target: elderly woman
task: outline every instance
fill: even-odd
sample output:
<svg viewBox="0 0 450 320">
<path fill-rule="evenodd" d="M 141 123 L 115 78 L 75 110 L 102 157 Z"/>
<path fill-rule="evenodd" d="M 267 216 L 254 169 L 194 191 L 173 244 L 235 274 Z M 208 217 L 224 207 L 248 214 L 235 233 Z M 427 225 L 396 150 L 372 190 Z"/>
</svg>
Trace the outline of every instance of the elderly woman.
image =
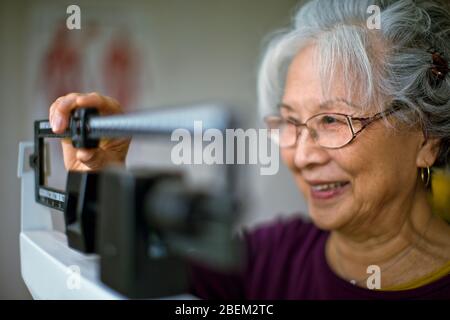
<svg viewBox="0 0 450 320">
<path fill-rule="evenodd" d="M 277 35 L 266 50 L 259 73 L 259 97 L 262 110 L 270 113 L 265 119 L 271 131 L 271 137 L 280 146 L 283 160 L 292 172 L 298 187 L 307 201 L 312 223 L 298 217 L 284 218 L 244 233 L 247 255 L 245 267 L 233 273 L 222 273 L 199 265 L 192 266 L 192 293 L 203 298 L 298 299 L 389 299 L 450 298 L 450 226 L 433 212 L 428 196 L 433 169 L 450 167 L 450 78 L 448 62 L 450 58 L 450 15 L 438 1 L 386 0 L 313 0 L 302 6 L 296 15 L 292 28 Z M 68 142 L 63 143 L 66 168 L 93 170 L 111 162 L 124 162 L 129 141 L 105 141 L 97 150 L 74 150 Z M 49 110 L 54 132 L 61 132 L 67 125 L 69 112 L 77 107 L 96 106 L 105 114 L 121 112 L 119 104 L 111 98 L 93 94 L 70 94 L 58 99 Z M 371 28 L 368 7 L 376 4 L 380 10 L 380 28 Z"/>
</svg>

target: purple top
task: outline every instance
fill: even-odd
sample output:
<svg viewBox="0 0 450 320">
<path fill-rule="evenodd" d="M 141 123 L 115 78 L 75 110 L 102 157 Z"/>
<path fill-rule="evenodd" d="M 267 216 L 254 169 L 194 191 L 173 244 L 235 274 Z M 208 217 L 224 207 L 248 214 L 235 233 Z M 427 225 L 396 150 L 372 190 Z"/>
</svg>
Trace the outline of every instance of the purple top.
<svg viewBox="0 0 450 320">
<path fill-rule="evenodd" d="M 294 218 L 280 218 L 270 224 L 264 225 L 244 234 L 247 252 L 247 263 L 241 272 L 231 273 L 222 273 L 197 265 L 191 265 L 191 293 L 202 299 L 382 299 L 386 300 L 395 299 L 450 299 L 450 274 L 432 283 L 415 289 L 399 291 L 380 291 L 365 289 L 354 285 L 336 275 L 330 268 L 325 257 L 325 244 L 330 232 L 321 230 L 300 218 Z"/>
</svg>

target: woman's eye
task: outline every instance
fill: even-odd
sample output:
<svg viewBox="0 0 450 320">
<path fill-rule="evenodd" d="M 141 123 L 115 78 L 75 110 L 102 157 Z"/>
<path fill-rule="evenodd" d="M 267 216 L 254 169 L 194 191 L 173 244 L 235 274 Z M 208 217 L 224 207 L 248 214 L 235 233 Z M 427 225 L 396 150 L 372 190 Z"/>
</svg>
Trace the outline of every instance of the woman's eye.
<svg viewBox="0 0 450 320">
<path fill-rule="evenodd" d="M 345 118 L 337 115 L 325 115 L 321 117 L 319 123 L 321 124 L 320 125 L 329 127 L 332 126 L 334 127 L 339 126 L 339 127 L 347 124 Z"/>
<path fill-rule="evenodd" d="M 332 124 L 338 122 L 338 119 L 332 116 L 327 115 L 322 118 L 322 122 L 325 124 Z"/>
</svg>

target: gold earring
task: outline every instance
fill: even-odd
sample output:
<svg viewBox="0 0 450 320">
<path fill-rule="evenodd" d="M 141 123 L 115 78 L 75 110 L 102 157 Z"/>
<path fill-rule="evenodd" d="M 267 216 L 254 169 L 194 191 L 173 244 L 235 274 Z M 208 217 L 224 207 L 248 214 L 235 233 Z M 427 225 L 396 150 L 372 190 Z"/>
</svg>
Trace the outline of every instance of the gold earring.
<svg viewBox="0 0 450 320">
<path fill-rule="evenodd" d="M 427 166 L 426 168 L 421 168 L 421 174 L 420 172 L 421 178 L 421 179 L 425 185 L 426 188 L 428 188 L 430 183 L 431 177 L 430 167 Z"/>
</svg>

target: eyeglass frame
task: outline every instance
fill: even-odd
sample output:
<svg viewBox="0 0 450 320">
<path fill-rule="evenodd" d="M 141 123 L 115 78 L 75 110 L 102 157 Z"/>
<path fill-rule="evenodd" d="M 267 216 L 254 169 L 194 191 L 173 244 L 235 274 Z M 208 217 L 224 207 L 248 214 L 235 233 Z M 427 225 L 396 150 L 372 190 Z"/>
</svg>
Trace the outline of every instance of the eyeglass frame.
<svg viewBox="0 0 450 320">
<path fill-rule="evenodd" d="M 285 119 L 280 115 L 268 115 L 264 117 L 264 120 L 267 124 L 267 119 L 270 117 L 279 117 L 283 121 L 294 126 L 296 130 L 295 141 L 291 146 L 279 147 L 284 148 L 291 148 L 297 145 L 299 136 L 301 132 L 301 128 L 304 127 L 311 133 L 312 129 L 307 126 L 307 122 L 312 119 L 318 116 L 323 115 L 338 115 L 346 117 L 347 122 L 352 134 L 352 138 L 348 142 L 341 146 L 337 147 L 326 147 L 319 144 L 318 145 L 323 148 L 328 149 L 339 149 L 344 147 L 348 145 L 367 127 L 372 123 L 383 118 L 388 116 L 400 110 L 402 106 L 398 104 L 392 104 L 389 108 L 374 115 L 369 117 L 354 117 L 350 115 L 341 113 L 331 112 L 325 112 L 313 115 L 304 122 L 302 123 L 294 123 L 293 121 L 289 121 Z M 362 126 L 359 130 L 355 131 L 352 122 L 353 120 L 360 121 Z M 313 135 L 312 135 L 314 142 L 318 143 L 317 142 Z M 349 105 L 354 105 L 346 101 L 344 101 Z"/>
</svg>

